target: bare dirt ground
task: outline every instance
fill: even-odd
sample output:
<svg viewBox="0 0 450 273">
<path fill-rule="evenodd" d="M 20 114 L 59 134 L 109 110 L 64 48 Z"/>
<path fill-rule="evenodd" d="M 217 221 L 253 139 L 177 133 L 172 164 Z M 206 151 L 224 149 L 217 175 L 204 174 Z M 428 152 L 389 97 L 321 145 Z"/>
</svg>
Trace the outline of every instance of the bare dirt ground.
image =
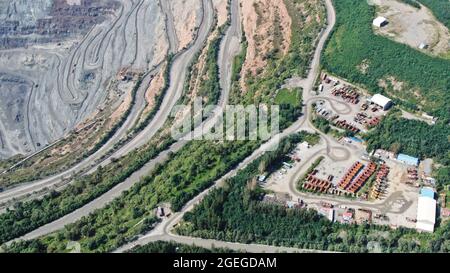
<svg viewBox="0 0 450 273">
<path fill-rule="evenodd" d="M 132 97 L 132 90 L 133 86 L 129 86 L 129 88 L 126 95 L 123 99 L 122 102 L 118 108 L 112 113 L 111 118 L 114 122 L 118 120 L 126 111 L 130 106 L 131 105 Z"/>
<path fill-rule="evenodd" d="M 247 56 L 242 71 L 241 84 L 242 90 L 245 90 L 245 79 L 247 74 L 257 75 L 266 64 L 266 56 L 273 47 L 274 39 L 281 39 L 281 52 L 286 53 L 289 48 L 291 35 L 291 27 L 292 21 L 289 15 L 283 0 L 241 0 L 243 19 L 243 28 L 248 43 Z M 282 37 L 275 37 L 274 26 L 278 24 L 281 30 Z"/>
<path fill-rule="evenodd" d="M 148 112 L 149 113 L 154 106 L 156 96 L 160 93 L 165 83 L 164 76 L 164 70 L 166 69 L 161 69 L 161 71 L 154 77 L 149 86 L 145 94 L 145 99 L 147 104 L 141 116 L 141 121 L 145 116 Z"/>
<path fill-rule="evenodd" d="M 178 44 L 178 51 L 184 48 L 192 41 L 196 26 L 197 26 L 198 15 L 198 11 L 192 8 L 198 5 L 198 0 L 175 0 L 170 2 L 174 19 L 174 24 L 176 29 L 176 33 L 179 41 Z"/>
<path fill-rule="evenodd" d="M 437 20 L 429 9 L 423 6 L 420 10 L 406 4 L 393 0 L 370 0 L 371 3 L 379 7 L 378 15 L 388 19 L 389 24 L 381 29 L 375 29 L 376 33 L 386 36 L 398 42 L 406 44 L 417 49 L 422 42 L 430 46 L 426 51 L 434 55 L 447 55 L 450 51 L 450 35 L 449 31 L 442 23 Z"/>
<path fill-rule="evenodd" d="M 217 22 L 219 26 L 224 24 L 226 21 L 228 16 L 227 3 L 229 1 L 225 0 L 213 0 L 213 2 L 217 12 Z"/>
</svg>

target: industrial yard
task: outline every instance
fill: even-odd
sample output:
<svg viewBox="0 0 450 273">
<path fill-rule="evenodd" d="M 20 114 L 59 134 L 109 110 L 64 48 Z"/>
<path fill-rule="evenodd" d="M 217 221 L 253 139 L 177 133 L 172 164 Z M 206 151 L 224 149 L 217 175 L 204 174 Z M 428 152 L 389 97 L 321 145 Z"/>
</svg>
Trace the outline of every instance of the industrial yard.
<svg viewBox="0 0 450 273">
<path fill-rule="evenodd" d="M 306 207 L 313 208 L 330 220 L 345 223 L 360 223 L 364 222 L 390 226 L 394 228 L 401 227 L 416 228 L 417 222 L 421 187 L 430 185 L 430 179 L 425 177 L 431 175 L 431 164 L 428 159 L 421 163 L 418 159 L 402 154 L 397 155 L 389 151 L 381 150 L 366 152 L 367 148 L 361 136 L 376 126 L 388 115 L 393 103 L 388 97 L 378 94 L 372 96 L 363 90 L 346 82 L 345 80 L 322 73 L 315 91 L 311 92 L 310 102 L 313 107 L 312 120 L 320 118 L 329 122 L 330 128 L 316 145 L 301 143 L 289 156 L 291 160 L 282 164 L 280 169 L 268 176 L 260 177 L 259 184 L 270 192 L 265 201 L 284 205 L 288 207 Z M 329 146 L 331 142 L 335 145 Z"/>
<path fill-rule="evenodd" d="M 335 128 L 341 131 L 349 131 L 354 134 L 367 131 L 380 123 L 383 117 L 387 115 L 392 104 L 391 100 L 379 94 L 372 96 L 367 95 L 364 91 L 342 80 L 323 73 L 322 80 L 317 89 L 318 98 L 315 102 L 315 112 L 316 116 L 323 118 L 330 122 Z"/>
</svg>

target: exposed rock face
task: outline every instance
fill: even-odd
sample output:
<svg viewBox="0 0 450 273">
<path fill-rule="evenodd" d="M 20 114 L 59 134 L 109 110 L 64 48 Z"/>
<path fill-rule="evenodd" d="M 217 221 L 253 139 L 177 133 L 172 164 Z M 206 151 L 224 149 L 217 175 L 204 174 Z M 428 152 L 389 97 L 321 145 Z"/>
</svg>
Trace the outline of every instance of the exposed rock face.
<svg viewBox="0 0 450 273">
<path fill-rule="evenodd" d="M 274 48 L 274 40 L 281 40 L 280 44 L 278 49 L 284 54 L 288 52 L 291 36 L 291 27 L 292 21 L 290 17 L 285 4 L 283 0 L 241 0 L 242 11 L 243 15 L 243 28 L 248 44 L 246 60 L 242 69 L 241 86 L 242 90 L 246 91 L 245 81 L 248 75 L 257 75 L 259 70 L 262 70 L 267 64 L 266 57 Z M 274 29 L 278 26 L 278 30 Z M 280 37 L 275 36 L 280 35 Z"/>
<path fill-rule="evenodd" d="M 145 71 L 155 66 L 165 58 L 168 50 L 168 41 L 165 29 L 165 18 L 158 1 L 133 0 L 11 0 L 0 2 L 0 159 L 17 154 L 27 154 L 37 150 L 63 136 L 101 106 L 109 92 L 108 85 L 121 69 L 130 69 L 134 71 Z"/>
</svg>

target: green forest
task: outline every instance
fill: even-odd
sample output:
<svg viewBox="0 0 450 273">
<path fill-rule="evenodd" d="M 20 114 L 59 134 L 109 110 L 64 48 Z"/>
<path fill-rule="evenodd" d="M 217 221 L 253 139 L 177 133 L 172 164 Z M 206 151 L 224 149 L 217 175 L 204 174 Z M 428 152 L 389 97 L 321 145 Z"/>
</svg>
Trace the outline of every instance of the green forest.
<svg viewBox="0 0 450 273">
<path fill-rule="evenodd" d="M 217 104 L 219 101 L 221 93 L 218 60 L 219 56 L 220 46 L 228 26 L 228 23 L 218 28 L 218 36 L 213 39 L 210 44 L 207 50 L 206 55 L 205 73 L 206 79 L 201 82 L 199 88 L 198 95 L 202 97 L 207 98 L 208 104 L 213 105 Z"/>
<path fill-rule="evenodd" d="M 259 173 L 259 165 L 262 160 L 269 160 L 273 165 L 283 154 L 279 150 L 270 154 L 266 154 L 233 177 L 223 187 L 213 190 L 193 211 L 186 214 L 183 221 L 176 230 L 180 234 L 198 237 L 245 243 L 256 243 L 343 252 L 450 252 L 450 222 L 446 223 L 432 234 L 418 233 L 413 230 L 401 228 L 392 231 L 388 226 L 362 225 L 347 225 L 331 222 L 319 215 L 314 210 L 302 209 L 287 209 L 282 206 L 264 204 L 260 201 L 264 192 L 252 182 Z M 279 149 L 286 150 L 284 145 Z"/>
<path fill-rule="evenodd" d="M 125 157 L 112 163 L 106 168 L 100 168 L 92 174 L 76 179 L 76 181 L 60 192 L 52 192 L 41 199 L 37 199 L 25 202 L 19 202 L 15 204 L 13 209 L 8 209 L 0 215 L 0 244 L 21 236 L 39 227 L 57 219 L 77 209 L 103 194 L 119 183 L 123 182 L 133 173 L 141 168 L 149 161 L 155 157 L 163 150 L 170 146 L 173 140 L 168 138 L 157 146 L 154 142 L 148 144 L 144 149 L 132 152 Z"/>
<path fill-rule="evenodd" d="M 433 126 L 421 121 L 401 118 L 401 113 L 397 111 L 392 111 L 375 129 L 364 135 L 364 138 L 368 144 L 367 150 L 370 151 L 380 148 L 389 150 L 395 153 L 405 153 L 422 159 L 427 158 L 433 158 L 442 165 L 436 173 L 436 177 L 438 184 L 438 189 L 442 190 L 444 186 L 450 184 L 450 130 L 450 126 L 440 123 Z"/>
<path fill-rule="evenodd" d="M 368 88 L 371 92 L 384 93 L 390 96 L 398 98 L 396 102 L 417 111 L 421 106 L 424 111 L 441 118 L 441 122 L 446 123 L 450 120 L 450 60 L 431 57 L 403 44 L 397 43 L 379 35 L 375 35 L 372 29 L 372 21 L 375 17 L 375 7 L 368 5 L 367 1 L 353 0 L 334 1 L 337 16 L 337 20 L 335 28 L 331 37 L 328 41 L 323 56 L 323 67 L 330 72 L 347 79 L 352 82 L 363 85 Z M 389 79 L 405 83 L 402 91 L 393 91 L 392 84 Z M 380 87 L 380 80 L 385 80 L 388 85 L 387 89 Z M 367 69 L 360 69 L 364 63 Z"/>
<path fill-rule="evenodd" d="M 266 154 L 226 183 L 225 187 L 215 190 L 191 213 L 186 214 L 185 223 L 177 230 L 182 234 L 242 242 L 254 242 L 337 251 L 364 252 L 381 250 L 387 252 L 423 251 L 450 252 L 450 223 L 445 224 L 433 234 L 419 234 L 412 230 L 400 229 L 393 231 L 387 227 L 373 226 L 350 226 L 332 223 L 310 210 L 287 210 L 282 207 L 266 205 L 260 202 L 263 191 L 251 182 L 259 172 L 258 168 L 263 161 L 273 163 L 286 153 L 302 136 L 284 141 L 277 152 Z M 378 80 L 391 76 L 406 82 L 411 89 L 419 88 L 421 97 L 416 98 L 409 93 L 397 94 L 399 98 L 407 99 L 411 108 L 423 102 L 426 111 L 441 117 L 439 124 L 432 127 L 418 121 L 407 121 L 391 115 L 367 137 L 371 148 L 380 147 L 395 149 L 414 155 L 435 157 L 444 164 L 449 164 L 449 154 L 442 154 L 443 149 L 449 150 L 448 142 L 450 113 L 450 74 L 448 61 L 427 56 L 409 48 L 373 34 L 370 26 L 375 11 L 365 1 L 353 0 L 335 1 L 338 18 L 337 26 L 324 54 L 324 67 L 334 73 L 366 86 L 373 92 L 392 92 L 378 87 Z M 194 142 L 189 143 L 176 154 L 171 154 L 167 163 L 158 166 L 142 180 L 107 206 L 54 234 L 35 240 L 15 243 L 5 249 L 10 252 L 64 252 L 67 241 L 79 241 L 84 252 L 107 252 L 133 240 L 137 235 L 152 229 L 158 221 L 153 211 L 161 202 L 169 202 L 175 211 L 180 210 L 185 203 L 233 168 L 259 146 L 260 142 Z M 106 169 L 99 169 L 94 174 L 81 178 L 60 193 L 53 192 L 41 200 L 20 203 L 0 216 L 0 244 L 10 240 L 71 212 L 107 191 L 124 180 L 172 143 L 172 139 L 168 138 L 160 145 L 152 144 L 119 160 Z M 300 31 L 294 27 L 304 19 L 293 16 L 292 50 L 282 59 L 276 51 L 270 56 L 268 70 L 262 78 L 249 79 L 249 92 L 243 95 L 238 89 L 232 92 L 231 99 L 240 104 L 267 102 L 276 99 L 275 92 L 286 78 L 295 75 L 305 75 L 313 47 L 312 39 L 316 37 L 321 27 L 318 23 Z M 285 128 L 299 117 L 302 108 L 292 103 L 293 97 L 284 95 L 277 98 L 281 104 L 281 127 Z M 162 242 L 137 248 L 136 252 L 181 250 L 202 251 L 197 248 Z M 246 46 L 235 61 L 233 79 L 237 78 L 242 65 Z M 207 64 L 211 79 L 217 77 L 217 63 L 212 61 Z M 219 91 L 217 81 L 209 81 L 207 88 L 214 84 L 210 98 L 215 100 Z M 437 179 L 443 181 L 449 174 L 449 169 L 441 168 Z M 356 67 L 367 60 L 369 67 L 366 74 L 360 72 Z M 218 42 L 209 48 L 208 55 L 217 55 Z M 316 13 L 323 17 L 323 9 Z"/>
<path fill-rule="evenodd" d="M 172 242 L 158 241 L 147 244 L 143 246 L 138 246 L 127 252 L 130 253 L 234 253 L 231 249 L 220 248 L 216 248 L 208 249 L 200 247 L 193 245 L 189 245 Z"/>
<path fill-rule="evenodd" d="M 45 245 L 46 252 L 64 251 L 65 242 L 69 240 L 80 240 L 84 251 L 108 251 L 131 240 L 137 235 L 151 229 L 156 220 L 153 211 L 158 203 L 164 201 L 169 201 L 173 209 L 178 210 L 189 200 L 241 161 L 260 145 L 260 140 L 250 142 L 227 142 L 223 143 L 203 142 L 192 142 L 177 153 L 163 166 L 159 166 L 142 181 L 105 208 L 67 227 L 63 230 L 53 235 L 29 242 L 23 242 L 14 246 L 15 250 L 21 249 L 26 250 L 30 244 L 41 246 Z M 173 139 L 169 137 L 164 139 L 161 145 L 155 145 L 160 138 L 155 139 L 143 149 L 131 153 L 115 162 L 106 169 L 99 169 L 94 174 L 80 178 L 76 183 L 59 193 L 54 192 L 43 199 L 17 204 L 14 209 L 0 215 L 0 243 L 16 238 L 73 211 L 109 190 L 115 185 L 123 181 L 162 151 L 166 149 L 173 143 Z M 301 108 L 283 103 L 280 107 L 280 129 L 286 128 L 296 120 L 301 113 Z"/>
<path fill-rule="evenodd" d="M 154 211 L 159 203 L 170 201 L 173 210 L 177 211 L 188 201 L 234 167 L 253 151 L 258 145 L 258 141 L 250 142 L 229 141 L 221 144 L 210 141 L 194 141 L 187 144 L 181 151 L 172 155 L 170 160 L 164 165 L 157 165 L 152 172 L 140 182 L 102 209 L 96 211 L 90 215 L 54 234 L 41 238 L 39 242 L 47 245 L 46 252 L 64 251 L 66 241 L 77 241 L 81 243 L 83 251 L 107 252 L 131 240 L 137 235 L 151 229 L 156 220 Z M 10 236 L 13 231 L 8 230 L 9 233 L 0 233 Z M 32 218 L 23 221 L 33 222 Z"/>
<path fill-rule="evenodd" d="M 395 153 L 404 153 L 421 158 L 436 158 L 441 164 L 450 165 L 450 143 L 449 139 L 450 133 L 450 126 L 444 124 L 440 124 L 433 126 L 421 121 L 404 119 L 395 114 L 391 114 L 381 123 L 377 126 L 375 130 L 371 131 L 365 136 L 368 146 L 369 151 L 379 148 L 390 150 Z"/>
<path fill-rule="evenodd" d="M 31 251 L 50 252 L 63 252 L 68 241 L 80 241 L 83 252 L 105 252 L 110 251 L 132 240 L 138 235 L 150 230 L 157 221 L 154 211 L 159 203 L 169 201 L 175 211 L 179 210 L 185 203 L 233 168 L 259 146 L 259 141 L 232 141 L 219 144 L 211 141 L 193 141 L 176 154 L 172 155 L 168 163 L 156 166 L 152 173 L 107 206 L 54 234 L 43 237 L 37 240 L 15 243 L 5 249 L 12 252 L 27 252 Z M 288 139 L 290 143 L 297 143 L 304 138 L 300 135 L 295 135 Z M 15 213 L 11 211 L 8 215 L 13 218 Z M 11 224 L 11 219 L 4 222 Z"/>
</svg>

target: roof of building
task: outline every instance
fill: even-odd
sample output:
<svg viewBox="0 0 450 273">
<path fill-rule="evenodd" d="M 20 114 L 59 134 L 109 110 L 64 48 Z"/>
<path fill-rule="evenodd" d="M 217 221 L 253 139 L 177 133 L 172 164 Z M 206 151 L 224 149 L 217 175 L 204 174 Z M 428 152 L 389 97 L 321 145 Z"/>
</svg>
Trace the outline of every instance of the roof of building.
<svg viewBox="0 0 450 273">
<path fill-rule="evenodd" d="M 425 175 L 430 176 L 432 173 L 433 160 L 431 159 L 426 159 L 422 161 L 424 171 Z"/>
<path fill-rule="evenodd" d="M 425 49 L 428 48 L 428 44 L 427 44 L 423 42 L 419 44 L 419 48 L 421 49 Z"/>
<path fill-rule="evenodd" d="M 321 208 L 319 211 L 320 214 L 326 217 L 331 221 L 334 221 L 334 209 L 330 208 Z"/>
<path fill-rule="evenodd" d="M 373 24 L 377 26 L 379 26 L 383 24 L 383 23 L 387 21 L 388 20 L 384 17 L 382 17 L 380 16 L 373 20 Z"/>
<path fill-rule="evenodd" d="M 343 215 L 344 218 L 352 218 L 353 217 L 353 213 L 349 212 L 344 212 Z"/>
<path fill-rule="evenodd" d="M 356 137 L 350 137 L 350 139 L 358 143 L 362 143 L 363 141 L 363 140 Z"/>
<path fill-rule="evenodd" d="M 397 156 L 397 160 L 404 162 L 409 165 L 412 165 L 417 166 L 419 163 L 419 159 L 405 154 L 400 154 Z"/>
<path fill-rule="evenodd" d="M 376 94 L 371 98 L 371 102 L 375 103 L 383 107 L 387 106 L 388 104 L 392 102 L 392 100 L 380 94 Z"/>
<path fill-rule="evenodd" d="M 421 222 L 417 222 L 416 225 L 416 229 L 418 230 L 430 232 L 434 232 L 434 224 L 427 223 Z"/>
<path fill-rule="evenodd" d="M 433 232 L 434 230 L 434 226 L 436 219 L 436 204 L 437 204 L 436 200 L 428 197 L 422 196 L 420 196 L 419 199 L 418 203 L 417 220 L 416 228 L 421 230 Z"/>
<path fill-rule="evenodd" d="M 420 192 L 420 196 L 425 197 L 431 198 L 434 199 L 435 197 L 435 193 L 433 189 L 429 187 L 423 187 Z"/>
<path fill-rule="evenodd" d="M 446 208 L 443 208 L 442 211 L 442 215 L 445 217 L 449 217 L 450 215 L 450 209 Z"/>
</svg>

